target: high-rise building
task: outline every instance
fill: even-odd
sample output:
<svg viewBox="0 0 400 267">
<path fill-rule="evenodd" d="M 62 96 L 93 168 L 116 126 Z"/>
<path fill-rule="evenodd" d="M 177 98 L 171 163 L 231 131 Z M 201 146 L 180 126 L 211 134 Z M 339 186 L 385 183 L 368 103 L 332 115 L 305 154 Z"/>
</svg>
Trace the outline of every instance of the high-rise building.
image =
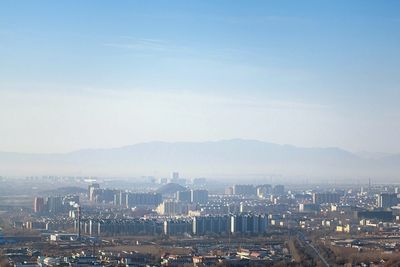
<svg viewBox="0 0 400 267">
<path fill-rule="evenodd" d="M 176 180 L 179 179 L 179 172 L 172 172 L 171 178 L 172 180 Z"/>
<path fill-rule="evenodd" d="M 223 216 L 199 216 L 193 217 L 192 228 L 193 234 L 198 235 L 214 234 L 221 235 L 228 234 L 230 230 L 230 216 L 226 215 L 221 215 Z"/>
<path fill-rule="evenodd" d="M 63 211 L 63 200 L 61 196 L 52 196 L 47 198 L 47 203 L 48 211 L 51 213 L 59 213 Z"/>
<path fill-rule="evenodd" d="M 320 210 L 320 206 L 318 204 L 308 203 L 300 203 L 299 206 L 299 212 L 316 212 Z"/>
<path fill-rule="evenodd" d="M 96 202 L 103 203 L 113 203 L 114 199 L 114 196 L 116 192 L 120 193 L 119 192 L 118 190 L 108 189 L 95 189 L 94 192 L 94 197 Z"/>
<path fill-rule="evenodd" d="M 93 201 L 95 200 L 94 198 L 95 194 L 94 196 L 95 189 L 99 189 L 100 187 L 101 186 L 97 183 L 94 183 L 88 186 L 88 195 L 89 201 Z"/>
<path fill-rule="evenodd" d="M 44 212 L 45 207 L 45 203 L 44 198 L 40 197 L 35 197 L 34 202 L 34 211 L 35 213 L 39 213 Z"/>
<path fill-rule="evenodd" d="M 234 194 L 233 187 L 231 186 L 226 188 L 224 193 L 226 194 L 224 195 L 233 195 Z"/>
<path fill-rule="evenodd" d="M 179 201 L 186 202 L 191 202 L 191 192 L 190 190 L 186 190 L 184 191 L 177 191 L 176 195 L 176 199 Z"/>
<path fill-rule="evenodd" d="M 96 236 L 108 235 L 110 236 L 133 235 L 150 235 L 161 234 L 163 231 L 163 223 L 155 220 L 139 219 L 91 219 L 82 224 L 82 232 L 89 235 Z M 75 220 L 75 228 L 78 226 Z"/>
<path fill-rule="evenodd" d="M 261 185 L 257 186 L 257 196 L 260 198 L 266 198 L 266 196 L 272 193 L 272 186 L 267 184 L 263 185 Z"/>
<path fill-rule="evenodd" d="M 121 192 L 116 193 L 114 195 L 114 199 L 113 204 L 118 206 L 121 205 Z"/>
<path fill-rule="evenodd" d="M 231 215 L 230 229 L 232 234 L 261 234 L 266 232 L 268 224 L 268 217 L 264 215 L 246 214 L 238 214 L 234 215 Z"/>
<path fill-rule="evenodd" d="M 322 204 L 339 203 L 340 201 L 340 194 L 338 193 L 330 192 L 326 192 L 324 193 L 313 193 L 312 198 L 313 196 L 313 204 Z"/>
<path fill-rule="evenodd" d="M 159 205 L 162 201 L 162 195 L 159 193 L 127 193 L 126 197 L 127 201 L 127 207 L 146 206 L 155 206 Z"/>
<path fill-rule="evenodd" d="M 254 185 L 234 185 L 233 188 L 233 194 L 237 195 L 250 196 L 255 196 L 256 194 L 256 187 L 255 189 Z"/>
<path fill-rule="evenodd" d="M 242 233 L 246 233 L 247 231 L 247 218 L 243 215 L 237 214 L 239 215 L 232 215 L 230 219 L 231 219 L 230 225 L 231 229 L 230 230 L 232 234 Z"/>
<path fill-rule="evenodd" d="M 208 191 L 206 190 L 200 189 L 202 190 L 191 190 L 191 202 L 194 203 L 200 204 L 204 204 L 208 202 Z"/>
<path fill-rule="evenodd" d="M 173 183 L 179 184 L 183 186 L 186 184 L 186 179 L 184 178 L 180 178 L 180 176 L 178 172 L 173 172 L 171 175 L 170 182 Z"/>
<path fill-rule="evenodd" d="M 120 205 L 126 207 L 128 207 L 128 193 L 126 192 L 121 191 L 120 194 Z"/>
<path fill-rule="evenodd" d="M 381 208 L 389 208 L 393 206 L 396 206 L 399 202 L 399 200 L 396 193 L 382 193 L 378 195 L 377 204 L 378 207 Z"/>
<path fill-rule="evenodd" d="M 171 216 L 187 214 L 188 212 L 188 205 L 189 204 L 178 201 L 174 201 L 168 200 L 163 202 L 156 208 L 157 212 L 162 215 L 167 215 Z"/>
<path fill-rule="evenodd" d="M 179 235 L 192 232 L 192 223 L 190 220 L 178 219 L 180 220 L 174 219 L 170 219 L 165 221 L 164 222 L 164 234 L 167 235 Z"/>
</svg>

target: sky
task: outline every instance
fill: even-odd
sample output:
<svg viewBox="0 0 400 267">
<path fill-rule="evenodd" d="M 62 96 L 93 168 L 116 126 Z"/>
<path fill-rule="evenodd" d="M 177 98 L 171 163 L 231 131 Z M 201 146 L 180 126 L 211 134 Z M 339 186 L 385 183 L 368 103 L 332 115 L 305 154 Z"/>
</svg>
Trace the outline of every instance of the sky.
<svg viewBox="0 0 400 267">
<path fill-rule="evenodd" d="M 310 147 L 339 147 L 352 151 L 400 153 L 400 2 L 367 0 L 253 1 L 208 0 L 190 1 L 165 0 L 161 1 L 4 1 L 0 5 L 0 151 L 39 153 L 67 152 L 79 149 L 115 147 L 150 141 L 202 141 L 241 138 Z"/>
</svg>

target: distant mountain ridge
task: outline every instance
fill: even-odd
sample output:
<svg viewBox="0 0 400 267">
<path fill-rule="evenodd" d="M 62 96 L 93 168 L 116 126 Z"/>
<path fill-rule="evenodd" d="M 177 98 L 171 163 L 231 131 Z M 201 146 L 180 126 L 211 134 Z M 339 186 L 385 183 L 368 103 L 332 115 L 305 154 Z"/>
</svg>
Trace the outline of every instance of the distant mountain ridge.
<svg viewBox="0 0 400 267">
<path fill-rule="evenodd" d="M 0 152 L 0 175 L 70 175 L 127 176 L 144 175 L 167 176 L 173 169 L 190 176 L 212 176 L 237 177 L 253 175 L 275 174 L 291 176 L 326 177 L 338 176 L 343 177 L 379 177 L 383 179 L 396 179 L 400 174 L 400 155 L 393 155 L 376 158 L 366 158 L 339 148 L 308 148 L 276 144 L 254 140 L 233 139 L 229 140 L 202 142 L 149 142 L 116 148 L 104 149 L 84 149 L 68 153 L 50 154 L 31 154 L 4 152 Z"/>
</svg>

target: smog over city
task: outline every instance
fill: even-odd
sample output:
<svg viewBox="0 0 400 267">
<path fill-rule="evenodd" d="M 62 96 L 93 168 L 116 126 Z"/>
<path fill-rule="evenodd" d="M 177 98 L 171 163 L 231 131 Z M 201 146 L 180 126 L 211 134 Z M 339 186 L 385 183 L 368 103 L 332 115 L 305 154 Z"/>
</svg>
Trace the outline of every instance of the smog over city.
<svg viewBox="0 0 400 267">
<path fill-rule="evenodd" d="M 40 1 L 2 0 L 0 4 L 0 266 L 320 266 L 400 266 L 400 2 L 393 0 L 280 1 L 266 0 L 192 0 Z"/>
</svg>

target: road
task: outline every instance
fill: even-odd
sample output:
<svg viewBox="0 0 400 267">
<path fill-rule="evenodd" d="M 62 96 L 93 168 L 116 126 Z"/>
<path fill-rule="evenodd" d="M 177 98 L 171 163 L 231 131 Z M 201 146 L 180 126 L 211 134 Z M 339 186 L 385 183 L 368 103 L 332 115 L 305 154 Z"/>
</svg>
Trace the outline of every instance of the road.
<svg viewBox="0 0 400 267">
<path fill-rule="evenodd" d="M 308 243 L 308 246 L 312 248 L 316 254 L 317 254 L 321 261 L 322 262 L 324 263 L 326 267 L 329 267 L 330 266 L 326 260 L 325 259 L 314 246 L 310 243 Z"/>
<path fill-rule="evenodd" d="M 312 241 L 306 240 L 306 238 L 302 232 L 297 232 L 298 235 L 297 236 L 300 242 L 311 249 L 314 253 L 326 267 L 330 267 L 329 263 L 326 260 L 320 253 L 316 247 L 310 242 Z M 316 258 L 315 256 L 314 258 Z"/>
</svg>

